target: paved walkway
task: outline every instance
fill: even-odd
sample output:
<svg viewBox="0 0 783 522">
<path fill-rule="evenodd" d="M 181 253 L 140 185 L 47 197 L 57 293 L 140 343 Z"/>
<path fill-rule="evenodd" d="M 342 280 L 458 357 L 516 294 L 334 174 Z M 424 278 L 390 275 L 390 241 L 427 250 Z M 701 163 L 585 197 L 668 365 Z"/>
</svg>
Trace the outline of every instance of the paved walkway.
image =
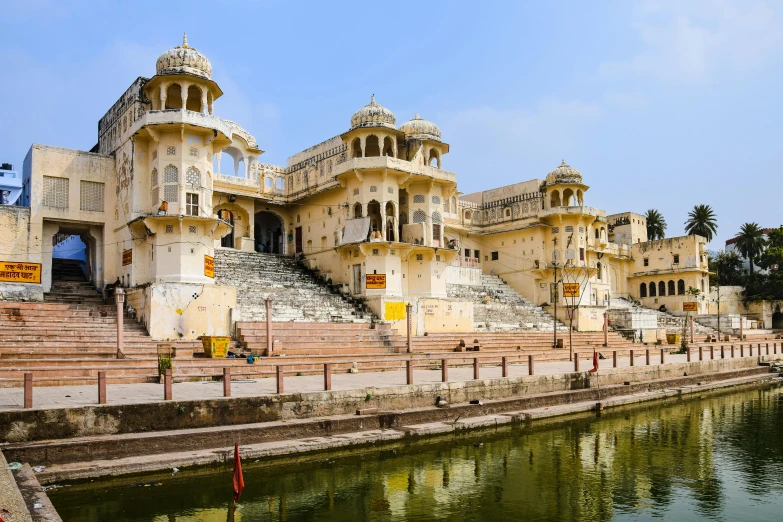
<svg viewBox="0 0 783 522">
<path fill-rule="evenodd" d="M 34 386 L 33 407 L 37 409 L 69 408 L 95 405 L 99 402 L 97 381 L 95 385 L 61 386 Z M 388 371 L 387 372 L 341 373 L 332 375 L 332 390 L 339 391 L 398 386 L 406 384 L 406 371 Z M 116 405 L 163 402 L 163 384 L 148 383 L 126 384 L 111 384 L 110 379 L 107 388 L 107 404 Z M 219 381 L 173 383 L 173 400 L 197 400 L 223 397 L 223 383 Z M 276 395 L 276 378 L 269 378 L 231 380 L 231 397 L 247 397 Z M 284 393 L 306 393 L 323 391 L 323 375 L 307 375 L 303 376 L 286 376 L 284 382 Z M 23 405 L 23 388 L 0 388 L 0 411 L 19 410 Z M 573 362 L 535 362 L 535 375 L 550 375 L 574 372 Z M 414 370 L 414 384 L 441 382 L 441 370 Z M 465 368 L 449 368 L 449 382 L 473 380 L 473 366 Z M 481 366 L 480 378 L 502 378 L 501 366 Z M 510 364 L 509 377 L 519 377 L 528 375 L 528 364 Z M 686 355 L 666 354 L 666 363 L 686 363 Z M 599 369 L 612 369 L 612 359 L 600 360 Z M 658 364 L 661 358 L 658 350 L 651 351 L 651 364 Z M 645 353 L 635 356 L 635 366 L 645 365 Z M 629 367 L 629 357 L 619 357 L 617 367 Z M 580 371 L 586 371 L 592 367 L 590 361 L 580 360 Z M 704 356 L 709 357 L 709 351 Z"/>
</svg>

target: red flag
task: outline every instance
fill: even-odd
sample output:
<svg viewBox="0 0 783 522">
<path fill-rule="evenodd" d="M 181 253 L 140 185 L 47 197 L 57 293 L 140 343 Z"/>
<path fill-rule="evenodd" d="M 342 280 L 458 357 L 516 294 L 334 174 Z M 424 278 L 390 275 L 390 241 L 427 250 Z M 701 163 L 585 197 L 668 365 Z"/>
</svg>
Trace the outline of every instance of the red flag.
<svg viewBox="0 0 783 522">
<path fill-rule="evenodd" d="M 593 368 L 589 371 L 590 373 L 597 372 L 599 368 L 599 360 L 597 352 L 594 351 L 593 360 Z"/>
<path fill-rule="evenodd" d="M 244 488 L 244 481 L 239 451 L 237 442 L 235 443 L 233 477 L 233 494 L 234 502 L 238 501 Z"/>
</svg>

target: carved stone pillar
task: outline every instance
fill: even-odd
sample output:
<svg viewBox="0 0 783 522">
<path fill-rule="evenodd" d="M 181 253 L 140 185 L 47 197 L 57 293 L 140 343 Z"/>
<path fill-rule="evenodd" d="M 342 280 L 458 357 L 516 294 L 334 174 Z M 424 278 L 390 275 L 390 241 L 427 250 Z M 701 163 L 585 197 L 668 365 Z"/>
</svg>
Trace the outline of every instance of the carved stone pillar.
<svg viewBox="0 0 783 522">
<path fill-rule="evenodd" d="M 161 83 L 160 88 L 160 95 L 161 105 L 159 109 L 160 110 L 165 110 L 167 97 L 167 84 L 163 83 Z"/>
<path fill-rule="evenodd" d="M 181 86 L 182 109 L 185 110 L 187 106 L 188 94 L 189 83 L 183 83 Z"/>
</svg>

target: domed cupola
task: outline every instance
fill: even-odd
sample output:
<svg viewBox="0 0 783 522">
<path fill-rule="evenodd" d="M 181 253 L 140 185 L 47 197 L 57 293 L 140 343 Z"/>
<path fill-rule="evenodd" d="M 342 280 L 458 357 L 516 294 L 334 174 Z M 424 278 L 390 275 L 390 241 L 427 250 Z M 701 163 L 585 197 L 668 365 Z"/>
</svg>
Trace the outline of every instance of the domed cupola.
<svg viewBox="0 0 783 522">
<path fill-rule="evenodd" d="M 441 132 L 438 126 L 431 122 L 423 119 L 422 119 L 417 112 L 413 119 L 401 125 L 399 130 L 403 132 L 408 139 L 415 139 L 441 141 Z"/>
<path fill-rule="evenodd" d="M 546 185 L 548 186 L 558 184 L 583 184 L 582 174 L 578 170 L 573 168 L 566 164 L 565 160 L 562 160 L 561 165 L 550 172 L 546 177 Z"/>
<path fill-rule="evenodd" d="M 373 95 L 370 102 L 354 114 L 351 119 L 351 129 L 366 127 L 383 127 L 396 129 L 396 119 L 393 113 L 384 107 L 376 103 Z"/>
<path fill-rule="evenodd" d="M 156 68 L 157 75 L 189 74 L 201 77 L 207 79 L 211 79 L 212 67 L 210 61 L 202 54 L 188 45 L 186 32 L 183 37 L 183 42 L 181 46 L 178 46 L 165 52 L 157 59 Z"/>
</svg>

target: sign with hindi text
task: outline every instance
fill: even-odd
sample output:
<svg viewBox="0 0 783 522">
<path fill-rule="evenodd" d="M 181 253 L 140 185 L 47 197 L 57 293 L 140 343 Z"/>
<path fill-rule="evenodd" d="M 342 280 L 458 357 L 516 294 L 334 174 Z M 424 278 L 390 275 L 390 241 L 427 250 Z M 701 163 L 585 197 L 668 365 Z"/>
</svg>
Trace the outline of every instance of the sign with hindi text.
<svg viewBox="0 0 783 522">
<path fill-rule="evenodd" d="M 579 297 L 580 287 L 579 283 L 563 283 L 563 296 L 567 298 L 570 297 L 574 298 Z"/>
<path fill-rule="evenodd" d="M 366 274 L 366 289 L 386 289 L 386 274 Z"/>
<path fill-rule="evenodd" d="M 215 276 L 214 271 L 214 258 L 205 254 L 204 259 L 204 275 L 214 279 Z"/>
<path fill-rule="evenodd" d="M 0 262 L 0 282 L 20 283 L 41 284 L 41 269 L 42 265 L 40 263 L 18 262 Z"/>
<path fill-rule="evenodd" d="M 126 266 L 132 264 L 132 249 L 127 249 L 129 250 L 124 250 L 122 253 L 122 266 Z"/>
<path fill-rule="evenodd" d="M 698 304 L 695 302 L 683 302 L 682 305 L 682 310 L 686 312 L 697 312 L 698 310 Z"/>
</svg>

